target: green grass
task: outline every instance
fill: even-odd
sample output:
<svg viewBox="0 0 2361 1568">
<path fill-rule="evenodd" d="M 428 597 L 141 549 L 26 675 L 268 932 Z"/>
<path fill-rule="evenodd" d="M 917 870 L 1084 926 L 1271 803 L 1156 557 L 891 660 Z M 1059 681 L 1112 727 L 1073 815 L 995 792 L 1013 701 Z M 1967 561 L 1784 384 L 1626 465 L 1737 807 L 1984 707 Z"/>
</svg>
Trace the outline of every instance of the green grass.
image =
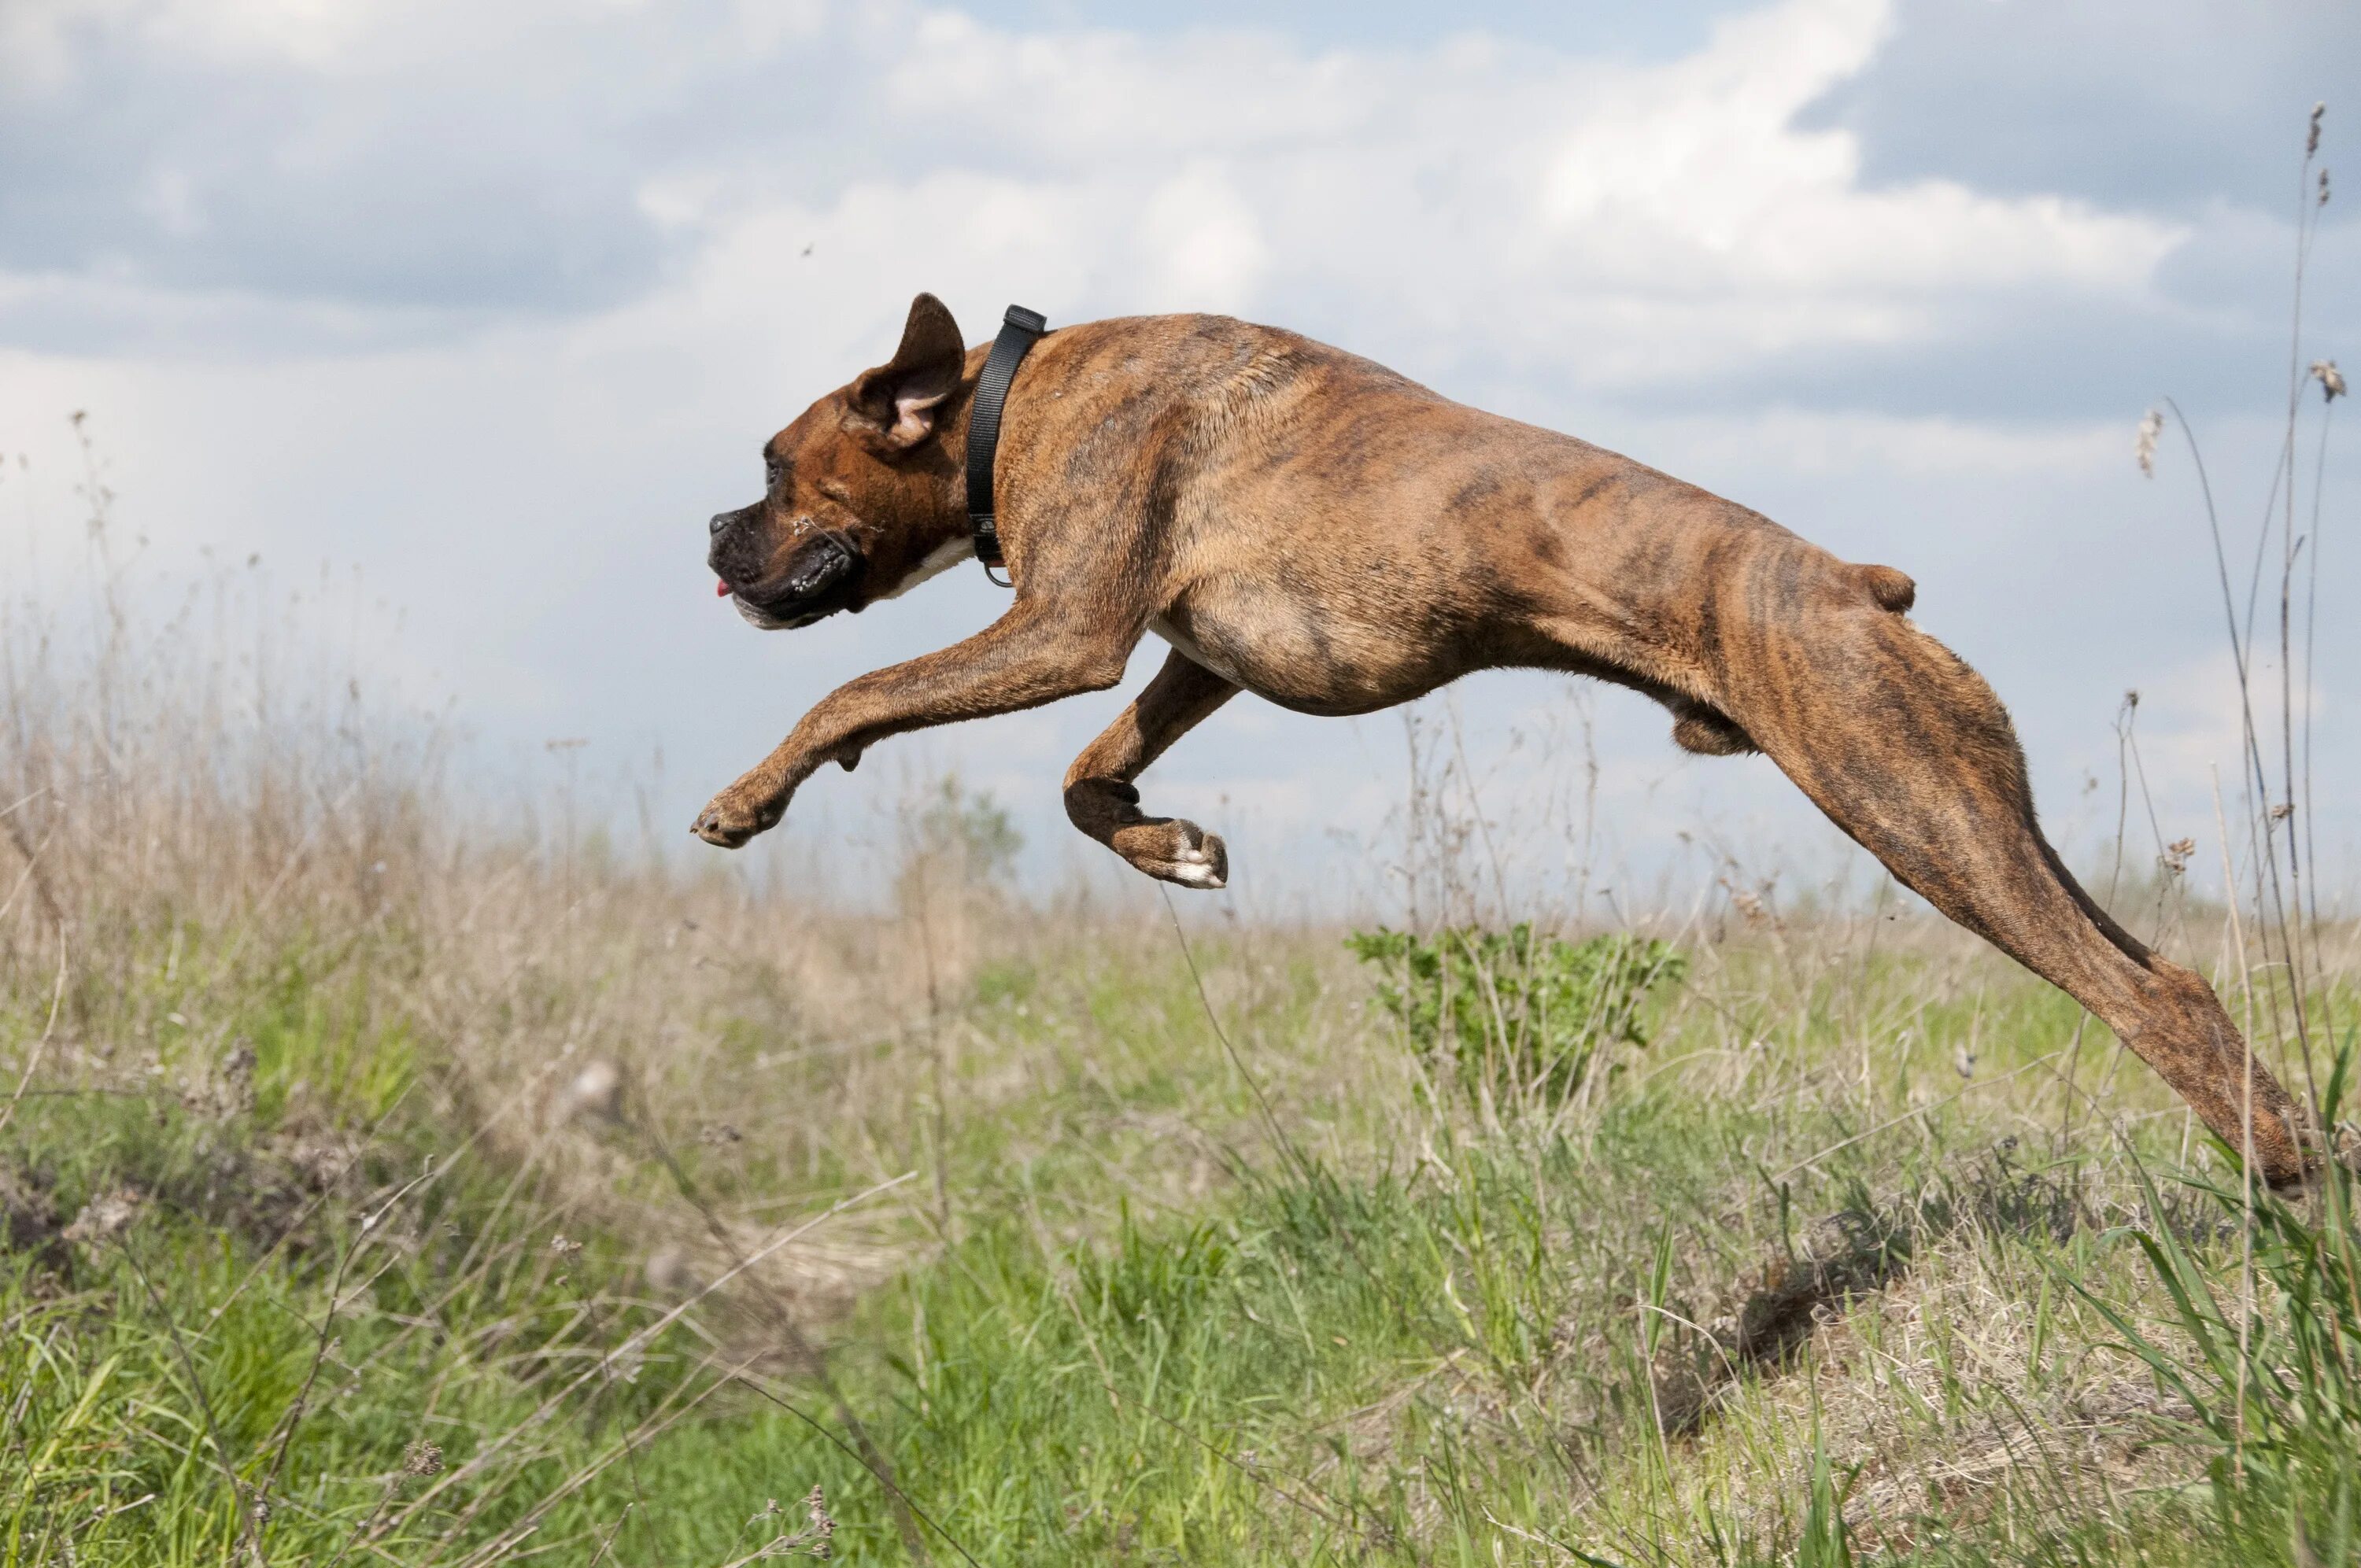
<svg viewBox="0 0 2361 1568">
<path fill-rule="evenodd" d="M 887 1458 L 937 1560 L 1000 1563 L 2180 1563 L 2353 1561 L 2356 1455 L 2351 1213 L 2264 1207 L 2246 1319 L 2240 1201 L 2174 1181 L 2183 1122 L 2135 1064 L 2112 1072 L 2107 1109 L 2133 1113 L 2119 1140 L 2055 1079 L 2077 1021 L 2071 1004 L 1981 957 L 1749 948 L 1707 964 L 1579 1113 L 1486 1124 L 1432 1102 L 1332 937 L 1268 933 L 1198 950 L 1239 1061 L 1227 1056 L 1177 953 L 1056 941 L 983 964 L 944 1016 L 884 1043 L 764 1067 L 790 1026 L 745 988 L 706 996 L 718 1045 L 686 1088 L 653 1057 L 624 1122 L 590 1130 L 516 1124 L 404 994 L 408 947 L 284 942 L 193 992 L 152 950 L 86 1008 L 5 1135 L 16 1229 L 0 1288 L 0 1563 L 732 1563 L 789 1531 L 819 1486 L 845 1562 L 906 1560 L 884 1486 L 857 1458 L 837 1394 Z M 897 1262 L 831 1307 L 777 1281 L 693 1300 L 647 1277 L 652 1248 L 769 1201 L 772 1224 L 907 1171 L 915 1176 L 814 1231 L 866 1225 Z M 118 1189 L 142 1200 L 120 1232 L 70 1241 L 27 1230 L 40 1191 L 59 1224 Z M 896 1089 L 828 1136 L 793 1109 L 890 1069 Z M 39 976 L 19 976 L 0 1043 L 21 1060 L 47 1017 Z M 774 1331 L 782 1309 L 825 1336 L 831 1386 L 819 1385 Z M 1738 1325 L 1768 1319 L 1805 1303 L 1773 1351 L 1738 1356 Z M 2097 1089 L 2116 1047 L 2095 1030 L 2082 1040 L 2082 1087 Z M 743 1125 L 699 1139 L 688 1093 Z M 1695 1419 L 1659 1420 L 1687 1389 Z"/>
</svg>

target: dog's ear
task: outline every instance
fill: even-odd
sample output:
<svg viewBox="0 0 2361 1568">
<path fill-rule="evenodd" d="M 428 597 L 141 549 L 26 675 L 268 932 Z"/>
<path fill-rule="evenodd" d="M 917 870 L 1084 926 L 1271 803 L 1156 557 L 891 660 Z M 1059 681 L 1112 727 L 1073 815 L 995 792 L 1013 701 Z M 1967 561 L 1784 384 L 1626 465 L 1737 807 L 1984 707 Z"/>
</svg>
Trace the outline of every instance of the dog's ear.
<svg viewBox="0 0 2361 1568">
<path fill-rule="evenodd" d="M 921 292 L 913 301 L 899 347 L 890 363 L 863 372 L 851 385 L 845 427 L 887 451 L 905 451 L 925 438 L 934 429 L 936 410 L 960 385 L 967 349 L 950 312 L 933 294 Z"/>
</svg>

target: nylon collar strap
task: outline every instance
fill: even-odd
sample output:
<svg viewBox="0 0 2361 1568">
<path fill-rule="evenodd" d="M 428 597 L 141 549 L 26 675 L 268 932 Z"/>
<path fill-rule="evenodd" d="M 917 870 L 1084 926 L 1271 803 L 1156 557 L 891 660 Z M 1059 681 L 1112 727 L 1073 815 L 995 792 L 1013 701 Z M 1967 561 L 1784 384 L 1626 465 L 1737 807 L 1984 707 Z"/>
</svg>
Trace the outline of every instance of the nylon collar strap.
<svg viewBox="0 0 2361 1568">
<path fill-rule="evenodd" d="M 976 555 L 990 576 L 994 568 L 1005 566 L 997 532 L 994 481 L 994 461 L 1005 398 L 1018 367 L 1034 344 L 1048 329 L 1045 316 L 1014 303 L 1005 312 L 1004 322 L 981 373 L 971 409 L 966 450 L 966 488 Z"/>
</svg>

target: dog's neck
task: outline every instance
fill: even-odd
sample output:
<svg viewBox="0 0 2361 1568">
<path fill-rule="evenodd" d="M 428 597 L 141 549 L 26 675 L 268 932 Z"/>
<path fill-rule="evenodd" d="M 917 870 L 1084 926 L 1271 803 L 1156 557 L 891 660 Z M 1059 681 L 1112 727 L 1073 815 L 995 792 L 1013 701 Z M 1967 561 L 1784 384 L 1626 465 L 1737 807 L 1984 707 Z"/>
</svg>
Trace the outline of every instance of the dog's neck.
<svg viewBox="0 0 2361 1568">
<path fill-rule="evenodd" d="M 1047 329 L 1046 318 L 1027 307 L 1010 304 L 969 400 L 966 457 L 967 499 L 974 553 L 988 571 L 1005 565 L 997 529 L 995 477 L 997 449 L 1006 399 L 1022 363 Z"/>
<path fill-rule="evenodd" d="M 974 530 L 968 504 L 966 452 L 975 390 L 975 376 L 963 376 L 961 388 L 930 437 L 921 464 L 931 479 L 927 534 L 934 542 L 929 553 L 953 543 L 972 552 Z"/>
<path fill-rule="evenodd" d="M 930 564 L 952 543 L 963 554 L 972 554 L 976 529 L 970 505 L 968 480 L 969 442 L 983 369 L 991 349 L 989 345 L 970 351 L 958 390 L 948 400 L 920 451 L 904 459 L 932 479 L 926 532 L 931 542 L 926 561 Z M 995 504 L 1005 501 L 1006 487 L 996 480 Z M 1003 434 L 1014 411 L 1003 409 Z M 927 576 L 944 568 L 935 567 Z"/>
</svg>

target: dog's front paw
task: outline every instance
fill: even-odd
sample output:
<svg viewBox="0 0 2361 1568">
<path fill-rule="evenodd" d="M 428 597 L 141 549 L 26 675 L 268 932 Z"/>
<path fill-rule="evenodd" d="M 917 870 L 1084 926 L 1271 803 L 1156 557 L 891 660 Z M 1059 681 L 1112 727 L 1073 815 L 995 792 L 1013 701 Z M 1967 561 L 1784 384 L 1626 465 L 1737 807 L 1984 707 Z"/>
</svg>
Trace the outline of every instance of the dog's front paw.
<svg viewBox="0 0 2361 1568">
<path fill-rule="evenodd" d="M 1191 888 L 1217 891 L 1227 884 L 1226 846 L 1218 835 L 1207 833 L 1191 822 L 1178 818 L 1147 822 L 1118 831 L 1114 847 L 1135 867 L 1151 876 Z"/>
<path fill-rule="evenodd" d="M 734 849 L 777 824 L 783 816 L 787 802 L 784 795 L 764 795 L 741 784 L 729 787 L 712 799 L 692 825 L 693 835 L 719 847 Z"/>
</svg>

